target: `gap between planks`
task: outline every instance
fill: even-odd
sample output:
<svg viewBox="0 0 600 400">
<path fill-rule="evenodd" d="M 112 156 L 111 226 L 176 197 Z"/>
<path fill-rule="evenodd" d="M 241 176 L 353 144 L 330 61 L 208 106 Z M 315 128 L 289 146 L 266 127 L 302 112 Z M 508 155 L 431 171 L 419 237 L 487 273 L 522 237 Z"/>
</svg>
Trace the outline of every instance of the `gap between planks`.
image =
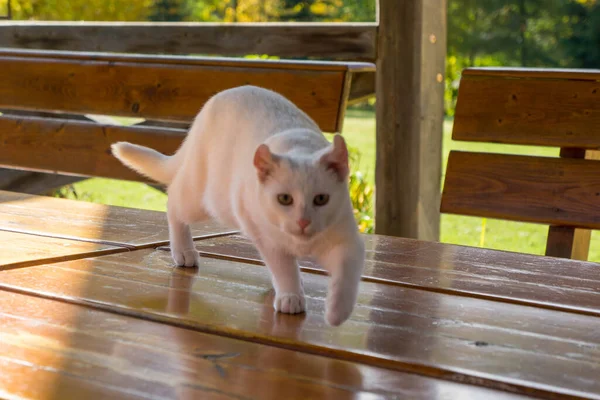
<svg viewBox="0 0 600 400">
<path fill-rule="evenodd" d="M 85 253 L 78 253 L 70 255 L 42 258 L 3 265 L 0 265 L 0 274 L 4 271 L 8 271 L 23 268 L 46 265 L 64 262 L 110 255 L 130 251 L 129 249 L 123 247 L 113 246 L 118 248 L 93 251 L 93 255 L 91 252 Z"/>
<path fill-rule="evenodd" d="M 93 239 L 67 235 L 40 232 L 24 229 L 14 229 L 0 228 L 0 231 L 19 233 L 34 236 L 71 240 L 89 243 L 114 246 L 119 247 L 131 251 L 152 248 L 159 246 L 165 246 L 169 244 L 169 240 L 156 241 L 149 243 L 137 245 L 115 241 Z M 239 231 L 228 231 L 202 235 L 193 237 L 193 241 L 212 239 L 225 236 L 229 236 L 239 234 Z"/>
</svg>

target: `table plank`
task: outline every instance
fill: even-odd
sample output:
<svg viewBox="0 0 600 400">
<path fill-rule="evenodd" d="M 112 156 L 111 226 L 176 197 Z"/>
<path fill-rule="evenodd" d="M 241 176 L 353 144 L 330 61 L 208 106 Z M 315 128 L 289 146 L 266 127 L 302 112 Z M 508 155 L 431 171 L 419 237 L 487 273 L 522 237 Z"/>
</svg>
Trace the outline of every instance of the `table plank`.
<svg viewBox="0 0 600 400">
<path fill-rule="evenodd" d="M 0 397 L 26 398 L 112 398 L 127 399 L 157 398 L 247 399 L 332 398 L 339 399 L 409 397 L 413 399 L 431 399 L 441 392 L 448 398 L 472 397 L 499 400 L 519 399 L 523 397 L 465 385 L 253 343 L 201 333 L 70 304 L 13 293 L 0 291 Z"/>
<path fill-rule="evenodd" d="M 4 230 L 101 243 L 105 243 L 132 248 L 141 248 L 168 243 L 168 227 L 165 213 L 161 212 L 102 205 L 85 202 L 24 194 L 4 191 L 0 191 L 0 230 Z M 231 233 L 232 229 L 227 229 L 212 221 L 194 225 L 192 232 L 195 238 L 203 238 Z"/>
<path fill-rule="evenodd" d="M 7 271 L 0 274 L 0 287 L 72 302 L 201 331 L 382 367 L 548 398 L 600 398 L 600 318 L 518 305 L 413 289 L 391 284 L 362 282 L 358 306 L 351 319 L 339 328 L 328 327 L 324 321 L 324 302 L 327 281 L 322 275 L 303 273 L 308 309 L 305 316 L 280 315 L 273 312 L 270 277 L 264 266 L 203 257 L 199 270 L 173 268 L 169 254 L 163 251 L 141 250 L 96 258 Z M 43 270 L 44 280 L 38 279 Z"/>
<path fill-rule="evenodd" d="M 90 243 L 71 240 L 37 236 L 13 232 L 0 231 L 0 241 L 2 250 L 0 260 L 0 271 L 9 269 L 60 261 L 72 260 L 78 258 L 82 258 L 125 251 L 126 249 L 105 244 Z"/>
<path fill-rule="evenodd" d="M 364 279 L 375 282 L 382 282 L 455 294 L 510 302 L 566 311 L 600 316 L 600 264 L 596 263 L 537 256 L 460 246 L 375 235 L 366 235 L 367 258 Z M 241 236 L 236 235 L 197 242 L 197 248 L 204 254 L 255 263 L 261 263 L 258 253 L 252 244 Z M 317 264 L 306 261 L 301 264 L 306 272 L 324 273 L 323 269 Z"/>
</svg>

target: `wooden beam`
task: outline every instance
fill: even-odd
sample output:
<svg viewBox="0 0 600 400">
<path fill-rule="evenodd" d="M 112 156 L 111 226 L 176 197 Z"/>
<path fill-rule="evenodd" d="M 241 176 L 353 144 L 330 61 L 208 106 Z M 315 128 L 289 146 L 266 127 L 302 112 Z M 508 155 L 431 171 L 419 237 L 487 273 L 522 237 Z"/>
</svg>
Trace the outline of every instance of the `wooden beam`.
<svg viewBox="0 0 600 400">
<path fill-rule="evenodd" d="M 379 0 L 379 25 L 376 93 L 377 97 L 376 233 L 432 240 L 439 239 L 439 214 L 443 112 L 444 69 L 446 46 L 446 0 L 416 0 L 399 2 L 395 0 Z"/>
<path fill-rule="evenodd" d="M 591 239 L 591 230 L 587 229 L 577 228 L 573 226 L 559 226 L 551 225 L 549 227 L 546 246 L 546 255 L 555 257 L 568 258 L 586 261 L 589 256 L 589 251 Z M 566 148 L 562 147 L 560 151 L 560 157 L 565 158 L 600 160 L 600 154 L 595 150 L 588 150 L 581 148 Z"/>
<path fill-rule="evenodd" d="M 583 229 L 566 226 L 561 226 L 551 225 L 549 227 L 545 255 L 555 257 L 574 259 L 586 261 L 588 257 L 591 237 L 591 230 L 587 229 Z"/>
<path fill-rule="evenodd" d="M 234 24 L 214 23 L 185 23 L 57 22 L 1 21 L 0 26 L 0 47 L 56 50 L 134 53 L 193 54 L 237 56 L 251 54 L 266 54 L 283 57 L 312 57 L 328 59 L 359 60 L 374 61 L 375 57 L 377 24 L 371 23 L 239 23 Z"/>
</svg>

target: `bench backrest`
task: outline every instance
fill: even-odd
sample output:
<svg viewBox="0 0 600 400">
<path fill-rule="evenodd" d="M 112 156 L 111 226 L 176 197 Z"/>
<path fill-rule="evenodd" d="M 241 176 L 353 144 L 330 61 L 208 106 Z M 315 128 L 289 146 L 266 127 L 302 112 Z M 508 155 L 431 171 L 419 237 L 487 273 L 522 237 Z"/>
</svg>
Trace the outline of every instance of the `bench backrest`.
<svg viewBox="0 0 600 400">
<path fill-rule="evenodd" d="M 167 153 L 173 153 L 186 135 L 186 130 L 161 127 L 118 126 L 66 119 L 30 117 L 22 111 L 65 113 L 78 115 L 93 114 L 142 118 L 152 121 L 189 124 L 207 100 L 218 92 L 233 87 L 250 84 L 273 90 L 287 97 L 313 118 L 324 132 L 340 132 L 346 107 L 353 100 L 366 94 L 359 92 L 351 93 L 352 79 L 362 81 L 374 72 L 374 65 L 369 63 L 254 60 L 219 58 L 125 55 L 0 49 L 0 109 L 7 110 L 0 118 L 0 166 L 87 176 L 97 176 L 146 181 L 124 167 L 109 154 L 110 143 L 125 140 L 150 146 Z"/>
<path fill-rule="evenodd" d="M 597 156 L 596 149 L 600 148 L 600 71 L 516 69 L 489 69 L 466 69 L 460 82 L 452 139 L 464 141 L 560 147 L 560 158 L 452 151 L 449 156 L 441 204 L 441 212 L 546 224 L 550 225 L 546 251 L 547 255 L 569 258 L 587 259 L 589 247 L 590 229 L 600 229 L 600 161 L 594 160 Z"/>
</svg>

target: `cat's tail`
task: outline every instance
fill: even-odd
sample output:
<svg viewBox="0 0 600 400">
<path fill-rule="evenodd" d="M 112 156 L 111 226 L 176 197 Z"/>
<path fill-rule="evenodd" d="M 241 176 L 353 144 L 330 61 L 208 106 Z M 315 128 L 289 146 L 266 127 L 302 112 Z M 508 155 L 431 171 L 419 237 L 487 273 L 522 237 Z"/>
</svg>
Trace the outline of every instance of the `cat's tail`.
<svg viewBox="0 0 600 400">
<path fill-rule="evenodd" d="M 168 185 L 172 180 L 176 172 L 174 163 L 170 162 L 172 157 L 163 154 L 150 148 L 126 142 L 118 142 L 111 145 L 112 154 L 125 165 L 141 174 L 154 180 L 160 183 Z"/>
</svg>

